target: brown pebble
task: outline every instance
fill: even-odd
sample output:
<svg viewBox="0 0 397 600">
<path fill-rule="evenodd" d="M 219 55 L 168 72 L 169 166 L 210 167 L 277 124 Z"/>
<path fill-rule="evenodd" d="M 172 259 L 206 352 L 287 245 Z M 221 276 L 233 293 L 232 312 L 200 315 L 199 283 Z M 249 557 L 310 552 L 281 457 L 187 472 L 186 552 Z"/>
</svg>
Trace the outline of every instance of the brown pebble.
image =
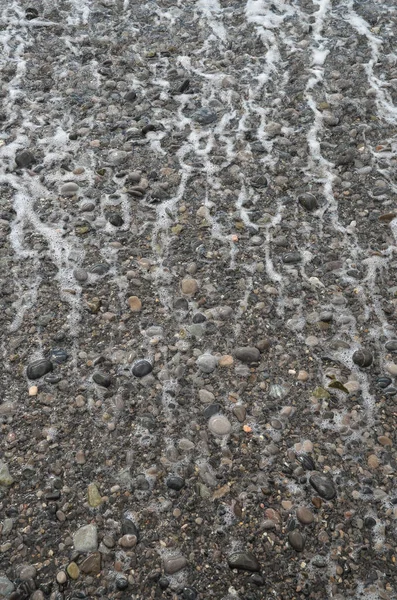
<svg viewBox="0 0 397 600">
<path fill-rule="evenodd" d="M 309 379 L 309 375 L 306 371 L 302 370 L 301 369 L 298 373 L 297 380 L 300 381 L 305 382 Z"/>
<path fill-rule="evenodd" d="M 322 502 L 321 498 L 317 497 L 312 497 L 311 502 L 312 500 L 312 504 L 318 509 L 321 508 L 322 504 Z"/>
<path fill-rule="evenodd" d="M 80 565 L 80 571 L 85 574 L 96 575 L 100 573 L 101 569 L 101 552 L 95 552 L 86 558 Z"/>
<path fill-rule="evenodd" d="M 136 296 L 130 296 L 128 299 L 128 304 L 130 308 L 131 312 L 140 312 L 142 308 L 142 303 L 140 299 Z"/>
<path fill-rule="evenodd" d="M 125 548 L 131 548 L 136 546 L 137 540 L 137 536 L 131 534 L 127 534 L 121 537 L 118 544 Z"/>
<path fill-rule="evenodd" d="M 85 464 L 86 460 L 84 451 L 82 450 L 80 450 L 76 452 L 76 456 L 75 457 L 76 463 L 81 465 Z"/>
<path fill-rule="evenodd" d="M 244 406 L 240 405 L 237 405 L 233 407 L 233 414 L 234 414 L 240 423 L 244 422 L 244 421 L 246 417 L 246 409 Z"/>
<path fill-rule="evenodd" d="M 38 387 L 36 386 L 31 386 L 29 389 L 28 394 L 29 392 L 29 396 L 36 396 L 38 393 Z"/>
<path fill-rule="evenodd" d="M 314 516 L 313 514 L 308 508 L 304 507 L 298 507 L 297 512 L 296 510 L 296 515 L 299 521 L 303 524 L 309 524 L 313 522 L 314 520 Z"/>
<path fill-rule="evenodd" d="M 192 278 L 187 278 L 182 281 L 181 286 L 182 293 L 186 295 L 193 295 L 197 293 L 199 288 L 197 280 L 196 280 Z"/>
<path fill-rule="evenodd" d="M 265 510 L 265 516 L 273 521 L 277 523 L 281 523 L 281 517 L 279 513 L 275 510 L 271 508 L 269 508 Z"/>
<path fill-rule="evenodd" d="M 368 466 L 372 469 L 376 469 L 378 468 L 380 463 L 378 458 L 377 456 L 372 454 L 373 455 L 368 456 L 367 461 Z"/>
<path fill-rule="evenodd" d="M 380 436 L 377 438 L 380 445 L 381 444 L 383 446 L 392 446 L 393 444 L 392 440 L 389 437 L 385 436 Z"/>
<path fill-rule="evenodd" d="M 297 552 L 302 552 L 304 548 L 305 544 L 305 539 L 301 533 L 295 530 L 288 533 L 288 539 L 289 543 L 293 549 Z"/>
<path fill-rule="evenodd" d="M 228 367 L 233 365 L 234 361 L 233 357 L 230 355 L 225 355 L 221 357 L 218 364 L 221 367 Z"/>
</svg>

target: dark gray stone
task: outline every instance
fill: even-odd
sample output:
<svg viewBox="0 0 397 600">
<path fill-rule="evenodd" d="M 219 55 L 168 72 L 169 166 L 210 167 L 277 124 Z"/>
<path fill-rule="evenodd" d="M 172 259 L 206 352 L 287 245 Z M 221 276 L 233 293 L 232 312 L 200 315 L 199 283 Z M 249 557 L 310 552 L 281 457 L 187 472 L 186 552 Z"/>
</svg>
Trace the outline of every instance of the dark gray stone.
<svg viewBox="0 0 397 600">
<path fill-rule="evenodd" d="M 255 347 L 241 347 L 236 349 L 235 354 L 237 359 L 244 363 L 249 364 L 260 361 L 260 351 Z"/>
<path fill-rule="evenodd" d="M 102 372 L 97 372 L 93 374 L 93 378 L 94 382 L 103 387 L 109 388 L 112 382 L 112 381 L 111 377 L 107 374 L 101 373 Z"/>
<path fill-rule="evenodd" d="M 137 377 L 143 377 L 147 375 L 153 370 L 153 366 L 152 365 L 148 360 L 144 359 L 138 361 L 133 365 L 132 370 L 132 374 Z"/>
<path fill-rule="evenodd" d="M 38 379 L 50 372 L 53 371 L 53 365 L 51 361 L 43 358 L 44 359 L 39 359 L 33 362 L 28 365 L 26 373 L 28 378 L 33 380 Z"/>
<path fill-rule="evenodd" d="M 314 474 L 310 476 L 309 482 L 312 486 L 319 495 L 323 498 L 327 500 L 331 500 L 336 497 L 336 489 L 334 484 L 332 480 L 324 475 L 318 474 Z"/>
<path fill-rule="evenodd" d="M 235 569 L 253 572 L 257 572 L 261 569 L 259 563 L 256 558 L 252 553 L 248 552 L 234 552 L 227 557 L 228 564 L 231 569 Z"/>
</svg>

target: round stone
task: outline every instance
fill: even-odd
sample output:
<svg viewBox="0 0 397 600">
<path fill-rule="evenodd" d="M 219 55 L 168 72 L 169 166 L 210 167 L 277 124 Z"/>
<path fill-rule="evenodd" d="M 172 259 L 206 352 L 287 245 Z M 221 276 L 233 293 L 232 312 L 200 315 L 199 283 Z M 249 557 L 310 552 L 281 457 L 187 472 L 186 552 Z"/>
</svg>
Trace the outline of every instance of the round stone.
<svg viewBox="0 0 397 600">
<path fill-rule="evenodd" d="M 254 363 L 260 361 L 260 351 L 255 347 L 241 347 L 236 349 L 235 354 L 236 358 L 242 362 L 248 364 Z"/>
<path fill-rule="evenodd" d="M 205 322 L 207 320 L 204 314 L 200 313 L 197 313 L 193 316 L 192 321 L 195 325 L 196 324 Z"/>
<path fill-rule="evenodd" d="M 128 154 L 126 151 L 118 150 L 113 150 L 109 152 L 108 158 L 110 163 L 115 166 L 118 166 L 124 162 L 128 156 Z"/>
<path fill-rule="evenodd" d="M 394 377 L 397 375 L 397 364 L 393 362 L 388 362 L 385 364 L 385 368 L 388 373 Z"/>
<path fill-rule="evenodd" d="M 73 270 L 73 275 L 76 280 L 77 281 L 81 283 L 87 281 L 88 277 L 88 272 L 83 268 L 77 268 Z"/>
<path fill-rule="evenodd" d="M 301 533 L 295 530 L 290 532 L 289 531 L 288 538 L 289 543 L 294 550 L 298 552 L 302 552 L 304 548 L 305 544 L 305 539 Z"/>
<path fill-rule="evenodd" d="M 71 579 L 75 580 L 79 577 L 80 571 L 79 567 L 78 566 L 75 562 L 71 562 L 67 567 L 66 572 L 67 570 L 67 573 Z"/>
<path fill-rule="evenodd" d="M 283 255 L 282 259 L 285 264 L 296 264 L 300 262 L 301 262 L 302 258 L 300 253 L 298 252 L 291 252 Z"/>
<path fill-rule="evenodd" d="M 62 585 L 62 584 L 66 583 L 67 579 L 67 576 L 65 572 L 63 571 L 59 571 L 56 576 L 56 581 L 57 579 L 58 584 Z"/>
<path fill-rule="evenodd" d="M 218 364 L 218 358 L 210 354 L 203 354 L 197 359 L 196 363 L 199 369 L 204 373 L 209 374 L 213 372 L 216 368 Z"/>
<path fill-rule="evenodd" d="M 63 184 L 60 189 L 60 193 L 62 196 L 69 197 L 73 196 L 78 192 L 79 188 L 79 186 L 74 182 L 68 182 L 64 184 Z"/>
<path fill-rule="evenodd" d="M 131 548 L 135 547 L 137 543 L 137 539 L 135 535 L 130 534 L 126 534 L 122 536 L 122 537 L 119 541 L 120 546 L 124 548 Z"/>
<path fill-rule="evenodd" d="M 68 354 L 65 350 L 58 348 L 56 348 L 51 350 L 48 356 L 48 359 L 58 364 L 61 364 L 66 362 L 68 358 Z"/>
<path fill-rule="evenodd" d="M 318 204 L 317 200 L 314 195 L 313 195 L 309 193 L 301 194 L 298 198 L 299 204 L 309 212 L 316 210 L 318 208 Z"/>
<path fill-rule="evenodd" d="M 22 168 L 26 168 L 30 166 L 35 162 L 35 158 L 33 154 L 28 150 L 22 150 L 16 154 L 15 161 L 18 167 Z"/>
<path fill-rule="evenodd" d="M 33 362 L 28 365 L 26 374 L 28 378 L 33 380 L 38 379 L 45 375 L 53 370 L 53 365 L 51 361 L 43 358 L 44 359 L 39 359 Z"/>
<path fill-rule="evenodd" d="M 111 377 L 107 374 L 106 374 L 99 372 L 97 372 L 93 374 L 93 381 L 99 385 L 107 388 L 111 386 L 112 381 Z"/>
<path fill-rule="evenodd" d="M 128 304 L 131 311 L 132 312 L 140 312 L 142 308 L 142 303 L 140 299 L 136 296 L 130 296 L 128 299 Z"/>
<path fill-rule="evenodd" d="M 118 590 L 124 590 L 128 588 L 128 580 L 125 576 L 121 575 L 117 575 L 116 578 L 116 586 Z"/>
<path fill-rule="evenodd" d="M 192 116 L 192 119 L 201 125 L 206 125 L 211 123 L 217 120 L 217 116 L 216 112 L 215 112 L 210 109 L 206 107 L 202 107 L 194 112 Z"/>
<path fill-rule="evenodd" d="M 197 293 L 199 288 L 197 280 L 196 280 L 192 278 L 187 278 L 182 281 L 181 286 L 181 290 L 183 294 L 192 296 L 196 294 Z"/>
<path fill-rule="evenodd" d="M 386 342 L 385 347 L 389 352 L 397 352 L 397 340 L 388 340 L 390 341 Z"/>
<path fill-rule="evenodd" d="M 166 483 L 167 487 L 171 489 L 176 491 L 180 491 L 183 488 L 185 484 L 185 480 L 181 477 L 177 475 L 172 475 L 167 478 Z"/>
<path fill-rule="evenodd" d="M 296 510 L 296 515 L 299 521 L 303 524 L 311 524 L 314 520 L 314 516 L 313 514 L 308 508 L 304 507 L 298 507 L 297 512 Z"/>
<path fill-rule="evenodd" d="M 229 434 L 231 430 L 231 424 L 229 420 L 225 416 L 221 415 L 214 415 L 209 419 L 208 426 L 209 430 L 216 436 L 222 437 Z"/>
<path fill-rule="evenodd" d="M 373 357 L 371 353 L 367 350 L 359 350 L 353 353 L 352 359 L 355 364 L 360 367 L 363 368 L 369 367 L 372 363 L 373 361 Z"/>
<path fill-rule="evenodd" d="M 137 377 L 143 377 L 147 375 L 153 370 L 153 366 L 148 360 L 144 359 L 138 361 L 133 365 L 132 370 L 132 374 Z"/>
</svg>

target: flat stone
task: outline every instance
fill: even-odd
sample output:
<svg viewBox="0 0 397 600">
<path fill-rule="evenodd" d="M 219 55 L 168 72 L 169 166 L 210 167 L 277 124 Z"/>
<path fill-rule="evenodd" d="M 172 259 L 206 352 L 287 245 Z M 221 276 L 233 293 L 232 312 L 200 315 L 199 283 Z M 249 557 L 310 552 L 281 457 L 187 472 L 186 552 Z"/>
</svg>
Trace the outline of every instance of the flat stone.
<svg viewBox="0 0 397 600">
<path fill-rule="evenodd" d="M 298 252 L 291 252 L 283 255 L 282 259 L 284 264 L 296 264 L 300 262 L 301 262 L 302 258 L 300 253 Z"/>
<path fill-rule="evenodd" d="M 79 567 L 78 566 L 75 562 L 71 562 L 67 567 L 66 569 L 67 573 L 71 579 L 75 580 L 79 577 L 80 571 Z"/>
<path fill-rule="evenodd" d="M 56 578 L 57 583 L 61 585 L 65 584 L 67 580 L 67 574 L 63 571 L 61 571 L 57 573 Z"/>
<path fill-rule="evenodd" d="M 215 399 L 215 397 L 213 393 L 207 390 L 203 389 L 202 389 L 200 390 L 199 391 L 199 397 L 200 401 L 206 404 L 212 403 Z"/>
<path fill-rule="evenodd" d="M 240 405 L 237 405 L 233 407 L 233 414 L 234 414 L 240 423 L 244 422 L 244 421 L 246 417 L 246 409 L 244 406 Z"/>
<path fill-rule="evenodd" d="M 80 571 L 85 574 L 98 575 L 101 570 L 101 552 L 95 552 L 86 558 L 80 565 Z"/>
<path fill-rule="evenodd" d="M 304 548 L 305 544 L 305 539 L 303 535 L 298 531 L 295 530 L 288 533 L 288 539 L 289 543 L 294 550 L 298 552 L 302 552 Z"/>
<path fill-rule="evenodd" d="M 172 475 L 167 478 L 166 483 L 167 487 L 176 491 L 180 491 L 185 485 L 185 479 L 177 475 Z"/>
<path fill-rule="evenodd" d="M 29 364 L 27 368 L 26 374 L 29 379 L 33 380 L 38 379 L 50 372 L 53 371 L 53 365 L 51 361 L 47 359 L 42 358 L 35 361 Z"/>
<path fill-rule="evenodd" d="M 14 584 L 5 576 L 0 576 L 0 598 L 8 598 L 14 590 Z"/>
<path fill-rule="evenodd" d="M 229 420 L 225 416 L 221 415 L 214 415 L 209 419 L 208 426 L 209 430 L 216 436 L 221 437 L 229 434 L 231 430 L 231 424 Z"/>
<path fill-rule="evenodd" d="M 235 354 L 236 358 L 242 362 L 248 364 L 254 363 L 260 361 L 260 351 L 255 347 L 241 347 L 236 349 Z"/>
<path fill-rule="evenodd" d="M 75 550 L 79 552 L 93 552 L 97 550 L 98 545 L 97 526 L 90 524 L 80 528 L 73 536 L 73 542 Z"/>
<path fill-rule="evenodd" d="M 37 572 L 36 568 L 32 565 L 26 564 L 24 564 L 20 566 L 18 570 L 19 578 L 21 581 L 25 581 L 29 579 L 33 579 L 37 576 Z"/>
<path fill-rule="evenodd" d="M 102 498 L 97 487 L 94 483 L 90 483 L 87 490 L 88 502 L 91 507 L 95 508 L 101 505 L 102 503 Z"/>
<path fill-rule="evenodd" d="M 183 569 L 187 566 L 187 561 L 185 557 L 180 555 L 181 556 L 175 556 L 164 558 L 163 564 L 164 568 L 164 572 L 169 575 L 173 575 Z"/>
<path fill-rule="evenodd" d="M 223 355 L 219 360 L 219 366 L 222 367 L 229 367 L 233 365 L 234 361 L 233 357 L 230 355 Z"/>
<path fill-rule="evenodd" d="M 319 495 L 321 497 L 327 500 L 332 500 L 336 495 L 336 490 L 333 481 L 329 478 L 323 475 L 318 474 L 314 474 L 310 476 L 309 482 Z"/>
<path fill-rule="evenodd" d="M 227 560 L 230 568 L 252 572 L 259 572 L 260 568 L 259 562 L 253 554 L 249 552 L 234 552 L 228 556 Z"/>
<path fill-rule="evenodd" d="M 14 481 L 13 477 L 10 474 L 8 466 L 4 461 L 0 460 L 0 485 L 5 486 L 11 486 Z"/>
<path fill-rule="evenodd" d="M 299 521 L 303 524 L 311 524 L 314 520 L 314 516 L 312 512 L 308 508 L 304 507 L 299 507 L 296 511 L 296 515 Z"/>
<path fill-rule="evenodd" d="M 121 522 L 121 531 L 123 535 L 128 534 L 134 535 L 137 539 L 138 541 L 139 539 L 139 530 L 135 523 L 129 518 L 128 517 L 124 517 Z"/>
<path fill-rule="evenodd" d="M 196 364 L 202 373 L 210 374 L 217 368 L 219 359 L 211 354 L 204 354 L 197 358 Z"/>
<path fill-rule="evenodd" d="M 187 278 L 182 281 L 181 286 L 181 290 L 183 294 L 192 296 L 197 293 L 197 292 L 199 288 L 197 280 L 196 280 L 192 278 Z"/>
<path fill-rule="evenodd" d="M 60 194 L 63 196 L 67 197 L 71 197 L 75 195 L 79 190 L 79 186 L 74 182 L 68 182 L 64 184 L 63 184 L 60 189 Z"/>
<path fill-rule="evenodd" d="M 119 166 L 121 164 L 126 160 L 128 156 L 128 152 L 120 150 L 111 150 L 108 155 L 108 159 L 111 164 L 115 166 Z"/>
</svg>

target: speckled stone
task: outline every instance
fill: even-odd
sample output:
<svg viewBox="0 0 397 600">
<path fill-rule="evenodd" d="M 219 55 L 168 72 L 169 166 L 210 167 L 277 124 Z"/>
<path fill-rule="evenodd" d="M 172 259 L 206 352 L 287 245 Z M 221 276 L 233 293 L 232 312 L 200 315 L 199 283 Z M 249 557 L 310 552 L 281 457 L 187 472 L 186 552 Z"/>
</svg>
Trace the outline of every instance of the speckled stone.
<svg viewBox="0 0 397 600">
<path fill-rule="evenodd" d="M 73 542 L 75 550 L 79 552 L 92 552 L 97 550 L 98 545 L 97 526 L 90 524 L 80 528 L 73 536 Z"/>
<path fill-rule="evenodd" d="M 211 432 L 216 436 L 221 437 L 229 434 L 231 430 L 231 424 L 227 417 L 218 414 L 211 417 L 208 422 L 208 427 Z"/>
</svg>

